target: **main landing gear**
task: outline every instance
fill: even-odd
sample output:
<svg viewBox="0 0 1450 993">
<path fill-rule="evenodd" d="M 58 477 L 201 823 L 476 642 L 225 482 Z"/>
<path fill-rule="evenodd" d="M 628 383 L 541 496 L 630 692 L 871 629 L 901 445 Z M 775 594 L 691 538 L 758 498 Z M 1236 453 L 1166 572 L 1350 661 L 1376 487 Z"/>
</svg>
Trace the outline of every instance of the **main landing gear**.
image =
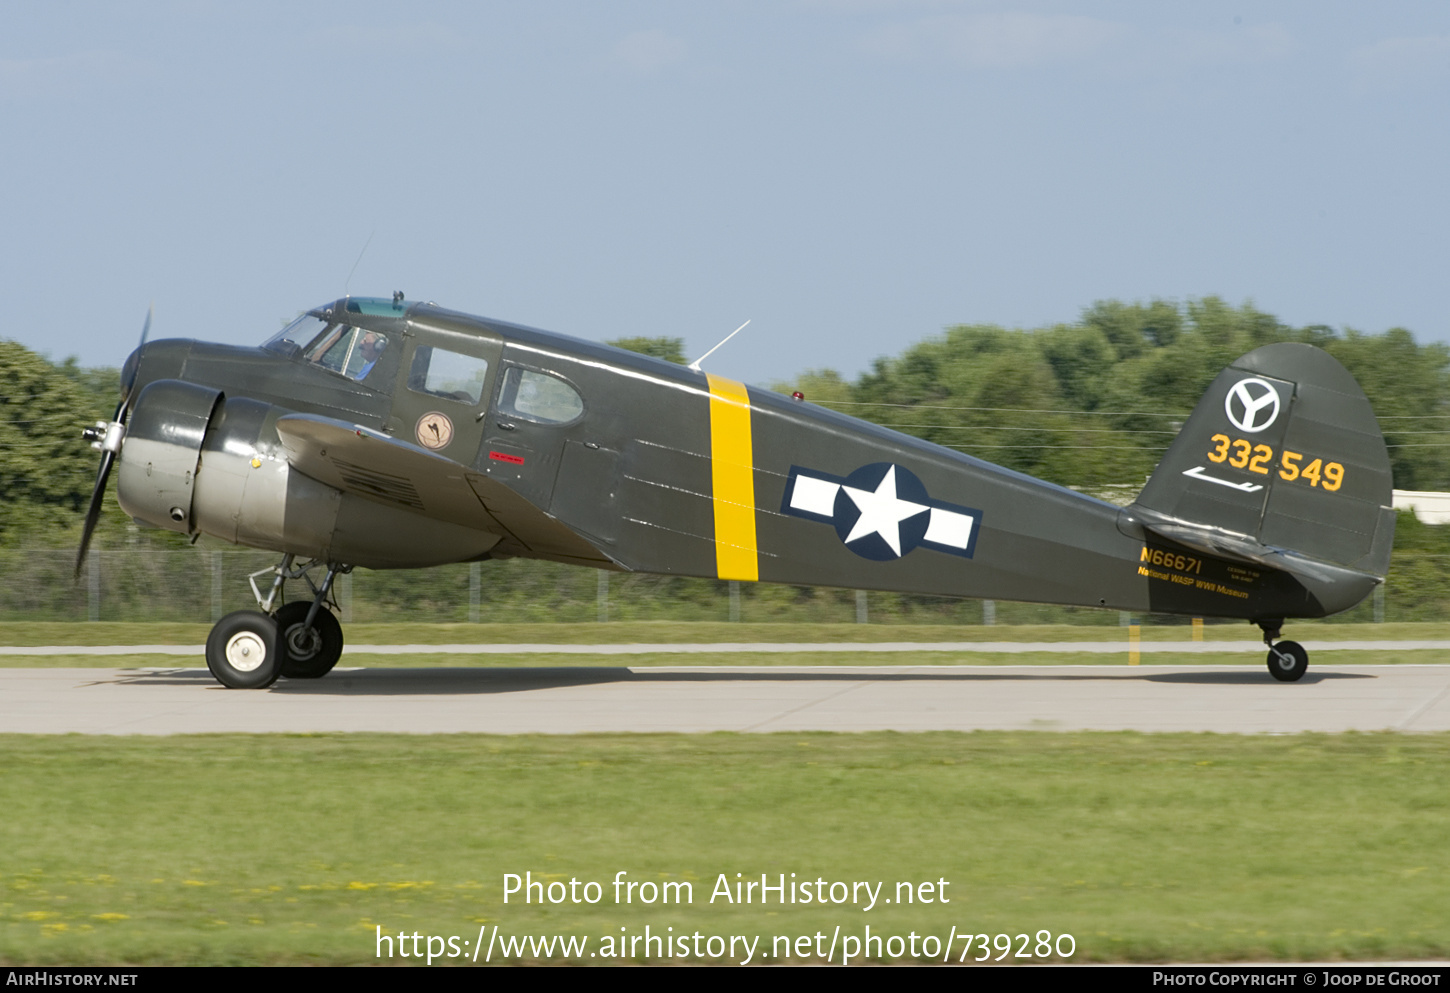
<svg viewBox="0 0 1450 993">
<path fill-rule="evenodd" d="M 1306 673 L 1308 665 L 1308 653 L 1301 645 L 1294 641 L 1280 640 L 1276 646 L 1275 641 L 1280 638 L 1282 619 L 1261 619 L 1256 622 L 1264 634 L 1264 642 L 1268 646 L 1267 665 L 1269 672 L 1277 680 L 1288 682 L 1297 681 Z"/>
<path fill-rule="evenodd" d="M 248 689 L 265 688 L 282 676 L 295 679 L 319 678 L 327 674 L 341 657 L 344 641 L 340 625 L 333 611 L 337 606 L 331 595 L 335 576 L 349 571 L 352 567 L 328 562 L 321 584 L 314 583 L 309 573 L 323 564 L 314 560 L 294 567 L 294 555 L 286 554 L 279 565 L 253 574 L 248 578 L 261 611 L 240 611 L 227 615 L 214 626 L 208 638 L 206 649 L 207 666 L 220 683 L 230 688 Z M 312 599 L 286 603 L 274 609 L 287 580 L 302 578 L 311 590 Z M 272 584 L 265 597 L 257 586 L 257 578 L 271 574 Z"/>
</svg>

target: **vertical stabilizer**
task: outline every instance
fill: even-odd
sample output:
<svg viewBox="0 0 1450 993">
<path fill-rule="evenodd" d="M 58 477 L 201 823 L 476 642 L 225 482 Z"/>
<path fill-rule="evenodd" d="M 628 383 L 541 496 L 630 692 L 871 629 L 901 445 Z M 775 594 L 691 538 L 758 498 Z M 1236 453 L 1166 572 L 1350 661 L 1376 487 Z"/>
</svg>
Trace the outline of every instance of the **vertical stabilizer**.
<svg viewBox="0 0 1450 993">
<path fill-rule="evenodd" d="M 1329 354 L 1309 344 L 1283 343 L 1264 346 L 1239 358 L 1214 380 L 1129 512 L 1148 528 L 1193 545 L 1210 545 L 1223 553 L 1235 547 L 1248 557 L 1293 555 L 1383 578 L 1388 570 L 1393 537 L 1392 480 L 1387 449 L 1368 400 L 1351 375 Z"/>
</svg>

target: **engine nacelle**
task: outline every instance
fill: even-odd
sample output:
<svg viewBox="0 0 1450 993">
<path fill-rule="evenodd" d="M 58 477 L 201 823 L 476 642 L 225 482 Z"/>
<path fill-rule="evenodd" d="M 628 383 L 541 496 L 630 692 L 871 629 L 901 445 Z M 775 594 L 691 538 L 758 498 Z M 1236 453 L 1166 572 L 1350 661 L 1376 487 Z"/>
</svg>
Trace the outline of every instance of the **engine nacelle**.
<svg viewBox="0 0 1450 993">
<path fill-rule="evenodd" d="M 342 497 L 341 492 L 291 470 L 277 442 L 274 421 L 288 411 L 247 398 L 226 398 L 220 391 L 177 380 L 159 380 L 148 385 L 136 399 L 120 457 L 117 496 L 122 509 L 140 523 L 188 534 L 204 533 L 233 543 L 327 559 Z"/>
<path fill-rule="evenodd" d="M 196 476 L 202 446 L 213 411 L 221 397 L 220 391 L 176 380 L 159 380 L 148 385 L 134 402 L 119 460 L 117 484 L 118 503 L 128 515 L 144 524 L 188 534 L 194 532 L 192 511 Z"/>
<path fill-rule="evenodd" d="M 332 559 L 331 546 L 343 493 L 291 469 L 277 437 L 274 422 L 288 411 L 266 403 L 244 398 L 224 398 L 215 411 L 200 456 L 194 508 L 196 530 L 232 543 L 299 554 L 309 558 Z"/>
<path fill-rule="evenodd" d="M 192 535 L 201 533 L 236 544 L 368 567 L 416 567 L 463 560 L 484 554 L 500 540 L 499 535 L 427 517 L 405 508 L 343 492 L 292 469 L 275 427 L 277 419 L 291 411 L 261 401 L 227 397 L 217 390 L 177 380 L 159 380 L 148 385 L 135 400 L 118 465 L 117 496 L 123 510 L 140 523 Z"/>
</svg>

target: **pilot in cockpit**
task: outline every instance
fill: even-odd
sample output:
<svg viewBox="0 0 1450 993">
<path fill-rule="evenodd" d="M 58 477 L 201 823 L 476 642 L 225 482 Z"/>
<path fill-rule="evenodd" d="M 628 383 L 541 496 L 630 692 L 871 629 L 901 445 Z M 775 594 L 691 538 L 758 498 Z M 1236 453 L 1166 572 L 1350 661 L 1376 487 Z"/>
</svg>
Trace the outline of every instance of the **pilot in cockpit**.
<svg viewBox="0 0 1450 993">
<path fill-rule="evenodd" d="M 386 336 L 372 331 L 365 331 L 359 344 L 359 351 L 363 360 L 363 364 L 353 376 L 354 379 L 361 380 L 367 376 L 387 346 L 388 340 Z"/>
</svg>

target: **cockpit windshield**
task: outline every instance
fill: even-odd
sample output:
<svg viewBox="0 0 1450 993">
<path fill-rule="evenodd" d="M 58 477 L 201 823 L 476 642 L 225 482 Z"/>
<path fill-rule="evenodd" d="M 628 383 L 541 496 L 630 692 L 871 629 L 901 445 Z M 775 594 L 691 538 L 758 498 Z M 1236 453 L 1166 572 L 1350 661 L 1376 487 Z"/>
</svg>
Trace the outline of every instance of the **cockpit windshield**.
<svg viewBox="0 0 1450 993">
<path fill-rule="evenodd" d="M 312 311 L 302 315 L 265 341 L 262 347 L 269 350 L 294 355 L 300 353 L 305 346 L 322 335 L 325 330 L 332 326 L 322 315 L 321 311 Z"/>
<path fill-rule="evenodd" d="M 301 356 L 305 361 L 356 380 L 365 379 L 389 344 L 388 336 L 382 333 L 331 320 L 321 312 L 313 311 L 300 317 L 265 342 L 263 347 L 286 355 Z"/>
</svg>

